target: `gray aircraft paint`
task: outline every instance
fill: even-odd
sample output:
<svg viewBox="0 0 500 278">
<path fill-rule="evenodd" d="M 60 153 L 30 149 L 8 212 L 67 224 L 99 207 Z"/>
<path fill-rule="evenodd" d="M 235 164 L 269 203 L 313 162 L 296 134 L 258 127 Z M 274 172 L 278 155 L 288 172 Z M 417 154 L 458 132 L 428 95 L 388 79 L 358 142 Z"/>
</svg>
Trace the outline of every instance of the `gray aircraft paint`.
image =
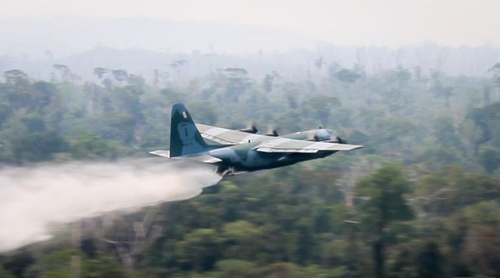
<svg viewBox="0 0 500 278">
<path fill-rule="evenodd" d="M 339 138 L 334 131 L 327 129 L 320 129 L 294 133 L 281 137 L 253 134 L 200 124 L 195 124 L 189 113 L 183 104 L 179 103 L 172 106 L 170 152 L 162 150 L 152 151 L 153 154 L 174 159 L 187 159 L 210 164 L 217 166 L 217 172 L 222 175 L 228 175 L 265 169 L 270 169 L 294 164 L 299 162 L 326 157 L 340 151 L 347 151 L 363 147 L 358 145 L 349 145 Z M 213 142 L 208 145 L 207 141 Z"/>
</svg>

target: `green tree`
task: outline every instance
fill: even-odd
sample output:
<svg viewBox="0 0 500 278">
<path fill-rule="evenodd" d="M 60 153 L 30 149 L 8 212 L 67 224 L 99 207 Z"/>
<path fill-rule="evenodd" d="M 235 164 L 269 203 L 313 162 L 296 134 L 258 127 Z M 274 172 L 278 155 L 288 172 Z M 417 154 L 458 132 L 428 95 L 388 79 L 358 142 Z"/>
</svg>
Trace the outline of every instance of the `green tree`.
<svg viewBox="0 0 500 278">
<path fill-rule="evenodd" d="M 13 274 L 14 277 L 26 277 L 29 270 L 35 263 L 35 258 L 33 254 L 22 248 L 21 250 L 13 252 L 4 258 L 0 257 L 3 268 L 3 271 L 9 274 Z M 0 272 L 2 269 L 0 266 Z"/>
<path fill-rule="evenodd" d="M 7 84 L 19 86 L 27 85 L 30 83 L 29 78 L 29 76 L 24 72 L 20 70 L 14 69 L 15 70 L 11 70 L 4 72 L 4 76 Z"/>
<path fill-rule="evenodd" d="M 482 146 L 481 148 L 480 146 L 478 157 L 481 164 L 484 170 L 489 174 L 493 174 L 500 166 L 500 149 L 492 146 Z"/>
<path fill-rule="evenodd" d="M 482 225 L 474 225 L 469 229 L 466 240 L 464 254 L 467 258 L 468 265 L 472 272 L 481 275 L 497 277 L 500 273 L 500 234 L 496 228 Z"/>
<path fill-rule="evenodd" d="M 112 74 L 115 80 L 121 83 L 122 82 L 127 80 L 128 76 L 128 75 L 127 71 L 120 69 L 116 70 L 112 70 Z"/>
<path fill-rule="evenodd" d="M 186 235 L 185 239 L 179 243 L 176 251 L 179 261 L 185 269 L 191 269 L 199 272 L 212 270 L 216 261 L 220 258 L 221 252 L 220 248 L 222 243 L 219 233 L 212 229 L 197 229 Z"/>
<path fill-rule="evenodd" d="M 218 114 L 217 107 L 211 104 L 204 101 L 195 101 L 189 105 L 190 107 L 190 112 L 192 109 L 193 113 L 192 111 L 193 118 L 198 119 L 202 119 L 203 123 L 207 124 L 212 125 L 216 124 L 218 118 Z"/>
<path fill-rule="evenodd" d="M 282 262 L 278 263 L 275 263 L 268 266 L 266 275 L 263 277 L 270 278 L 282 278 L 280 277 L 296 278 L 303 277 L 301 271 L 301 269 L 296 265 L 292 263 Z"/>
<path fill-rule="evenodd" d="M 452 117 L 448 115 L 441 115 L 433 119 L 433 134 L 436 139 L 438 144 L 445 147 L 449 147 L 460 148 L 461 145 L 460 140 L 457 135 L 455 130 L 454 121 Z"/>
<path fill-rule="evenodd" d="M 437 243 L 433 242 L 427 242 L 420 251 L 417 256 L 416 264 L 416 268 L 418 273 L 418 277 L 425 278 L 429 277 L 430 278 L 436 277 L 437 278 L 441 277 L 445 277 L 443 267 L 443 259 Z"/>
<path fill-rule="evenodd" d="M 124 143 L 129 144 L 135 141 L 135 129 L 136 121 L 135 117 L 131 114 L 127 112 L 121 111 L 112 112 L 104 113 L 100 115 L 95 115 L 90 119 L 92 123 L 92 128 L 95 133 L 102 138 L 109 140 L 109 139 L 119 141 Z"/>
<path fill-rule="evenodd" d="M 404 277 L 410 278 L 414 278 L 418 277 L 416 264 L 415 261 L 415 251 L 417 244 L 412 244 L 404 243 L 397 246 L 395 246 L 391 252 L 392 256 L 390 263 L 388 266 L 388 277 L 395 278 Z"/>
<path fill-rule="evenodd" d="M 305 103 L 304 109 L 308 109 L 310 114 L 315 118 L 320 120 L 322 126 L 328 126 L 331 113 L 332 109 L 341 106 L 340 102 L 337 98 L 333 97 L 323 96 L 314 96 Z"/>
<path fill-rule="evenodd" d="M 227 257 L 236 259 L 249 260 L 255 260 L 259 255 L 259 246 L 255 245 L 255 239 L 260 235 L 260 230 L 252 224 L 244 220 L 238 221 L 226 224 L 223 228 L 223 234 L 227 245 L 227 249 L 225 253 Z"/>
<path fill-rule="evenodd" d="M 262 82 L 262 86 L 263 90 L 267 93 L 271 92 L 273 88 L 273 84 L 274 78 L 272 75 L 266 74 Z"/>
<path fill-rule="evenodd" d="M 354 70 L 352 70 L 344 68 L 337 71 L 332 71 L 331 67 L 330 70 L 330 76 L 335 78 L 342 82 L 347 83 L 353 83 L 355 82 L 363 76 Z"/>
<path fill-rule="evenodd" d="M 248 72 L 243 68 L 227 68 L 223 70 L 226 75 L 226 83 L 225 94 L 226 100 L 233 102 L 237 102 L 241 95 L 246 93 L 248 88 L 250 87 L 250 81 L 247 76 Z"/>
<path fill-rule="evenodd" d="M 11 273 L 4 269 L 0 266 L 0 277 L 5 278 L 15 278 L 15 276 L 11 274 Z"/>
<path fill-rule="evenodd" d="M 57 89 L 55 85 L 51 83 L 43 81 L 38 81 L 32 84 L 33 90 L 31 102 L 32 102 L 32 107 L 35 111 L 42 112 L 56 97 Z"/>
<path fill-rule="evenodd" d="M 95 69 L 94 67 L 93 74 L 95 75 L 100 79 L 102 79 L 104 76 L 108 71 L 107 69 L 100 67 L 96 67 Z"/>
<path fill-rule="evenodd" d="M 66 82 L 73 82 L 75 77 L 73 73 L 71 71 L 68 66 L 61 64 L 54 64 L 53 67 L 60 71 L 61 75 L 61 79 Z"/>
<path fill-rule="evenodd" d="M 359 209 L 362 216 L 362 223 L 365 232 L 372 242 L 373 256 L 375 264 L 375 273 L 376 277 L 381 278 L 385 277 L 385 261 L 386 235 L 393 223 L 397 221 L 411 220 L 414 216 L 413 212 L 404 195 L 410 193 L 410 184 L 404 175 L 401 166 L 394 164 L 389 164 L 377 170 L 373 175 L 359 181 L 356 185 L 356 194 L 360 197 L 369 198 L 362 203 Z"/>
<path fill-rule="evenodd" d="M 450 86 L 443 86 L 440 77 L 440 73 L 438 72 L 434 72 L 431 76 L 430 86 L 429 90 L 437 97 L 441 97 L 445 99 L 445 104 L 447 109 L 449 110 L 450 108 L 450 97 L 454 95 L 453 90 L 454 92 L 454 88 Z"/>
<path fill-rule="evenodd" d="M 435 216 L 439 216 L 448 215 L 459 209 L 483 201 L 494 200 L 500 197 L 500 184 L 498 180 L 487 176 L 474 173 L 465 173 L 462 168 L 454 166 L 442 168 L 441 170 L 422 177 L 418 184 L 414 199 L 415 205 L 419 205 L 424 213 Z"/>
<path fill-rule="evenodd" d="M 259 269 L 255 264 L 247 261 L 241 260 L 229 259 L 231 260 L 222 260 L 217 262 L 215 269 L 216 270 L 213 274 L 213 278 L 232 278 L 236 277 L 247 278 L 256 278 L 261 277 Z"/>
<path fill-rule="evenodd" d="M 500 148 L 500 102 L 496 102 L 486 106 L 482 108 L 478 108 L 474 109 L 467 114 L 465 123 L 471 122 L 473 126 L 470 132 L 469 139 L 473 145 L 474 153 L 477 154 L 480 146 L 487 143 L 497 148 Z"/>
<path fill-rule="evenodd" d="M 5 89 L 6 93 L 6 100 L 10 107 L 16 111 L 20 109 L 29 105 L 31 99 L 30 88 L 30 83 L 29 76 L 21 70 L 10 70 L 3 73 L 6 81 L 6 85 Z"/>
<path fill-rule="evenodd" d="M 81 278 L 107 278 L 111 277 L 116 278 L 132 278 L 133 276 L 128 273 L 120 265 L 114 258 L 108 255 L 104 255 L 95 259 L 91 259 L 85 260 L 83 264 L 83 268 Z"/>
<path fill-rule="evenodd" d="M 68 145 L 64 138 L 54 131 L 47 131 L 49 132 L 31 133 L 19 138 L 13 138 L 10 143 L 12 155 L 16 163 L 21 164 L 24 162 L 34 162 L 50 160 L 52 159 L 54 154 L 66 151 L 68 149 Z"/>
<path fill-rule="evenodd" d="M 117 149 L 110 141 L 104 140 L 94 135 L 86 133 L 69 138 L 69 151 L 73 158 L 78 160 L 85 159 L 101 159 L 103 158 L 112 159 L 117 157 L 118 153 Z"/>
</svg>

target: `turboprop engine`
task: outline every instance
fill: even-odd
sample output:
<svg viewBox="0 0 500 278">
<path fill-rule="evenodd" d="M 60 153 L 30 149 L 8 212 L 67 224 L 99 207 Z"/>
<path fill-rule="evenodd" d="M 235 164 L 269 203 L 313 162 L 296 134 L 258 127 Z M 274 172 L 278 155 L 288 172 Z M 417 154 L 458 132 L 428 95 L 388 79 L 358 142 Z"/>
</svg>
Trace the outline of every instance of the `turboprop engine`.
<svg viewBox="0 0 500 278">
<path fill-rule="evenodd" d="M 308 134 L 307 140 L 312 141 L 324 142 L 333 143 L 347 144 L 347 141 L 338 136 L 337 132 L 333 130 L 329 129 L 322 129 L 321 127 L 318 129 L 309 131 Z"/>
</svg>

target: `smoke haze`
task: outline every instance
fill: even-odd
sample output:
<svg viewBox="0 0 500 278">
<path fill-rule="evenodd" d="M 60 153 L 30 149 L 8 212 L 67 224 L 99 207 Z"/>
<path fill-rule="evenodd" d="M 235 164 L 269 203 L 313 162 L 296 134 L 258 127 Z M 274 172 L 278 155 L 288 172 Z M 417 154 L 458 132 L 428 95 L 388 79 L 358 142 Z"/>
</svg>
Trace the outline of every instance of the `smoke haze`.
<svg viewBox="0 0 500 278">
<path fill-rule="evenodd" d="M 180 167 L 176 164 L 152 159 L 113 163 L 74 163 L 66 165 L 58 165 L 40 166 L 33 168 L 8 168 L 0 171 L 0 252 L 9 251 L 34 242 L 50 238 L 49 223 L 66 223 L 89 217 L 98 216 L 111 211 L 132 211 L 145 207 L 168 201 L 185 200 L 199 195 L 204 187 L 216 184 L 222 178 L 206 166 L 198 166 Z"/>
</svg>

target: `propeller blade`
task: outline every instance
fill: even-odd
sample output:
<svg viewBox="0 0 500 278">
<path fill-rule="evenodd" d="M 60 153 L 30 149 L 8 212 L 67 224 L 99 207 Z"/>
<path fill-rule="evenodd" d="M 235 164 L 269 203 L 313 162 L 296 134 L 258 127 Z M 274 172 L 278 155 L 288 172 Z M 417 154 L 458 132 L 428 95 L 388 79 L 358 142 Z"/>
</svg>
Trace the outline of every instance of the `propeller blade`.
<svg viewBox="0 0 500 278">
<path fill-rule="evenodd" d="M 347 144 L 349 143 L 345 140 L 338 136 L 337 137 L 337 142 L 341 144 Z"/>
<path fill-rule="evenodd" d="M 307 134 L 307 140 L 310 141 L 318 141 L 318 137 L 316 136 L 316 132 L 314 131 L 309 131 Z"/>
<path fill-rule="evenodd" d="M 254 134 L 258 132 L 258 128 L 257 130 L 256 125 L 252 122 L 250 122 L 247 126 L 247 127 L 243 129 L 239 129 L 239 131 L 243 132 L 250 133 Z"/>
<path fill-rule="evenodd" d="M 265 135 L 267 136 L 271 136 L 275 137 L 279 136 L 279 135 L 276 129 L 271 125 L 269 125 Z"/>
</svg>

